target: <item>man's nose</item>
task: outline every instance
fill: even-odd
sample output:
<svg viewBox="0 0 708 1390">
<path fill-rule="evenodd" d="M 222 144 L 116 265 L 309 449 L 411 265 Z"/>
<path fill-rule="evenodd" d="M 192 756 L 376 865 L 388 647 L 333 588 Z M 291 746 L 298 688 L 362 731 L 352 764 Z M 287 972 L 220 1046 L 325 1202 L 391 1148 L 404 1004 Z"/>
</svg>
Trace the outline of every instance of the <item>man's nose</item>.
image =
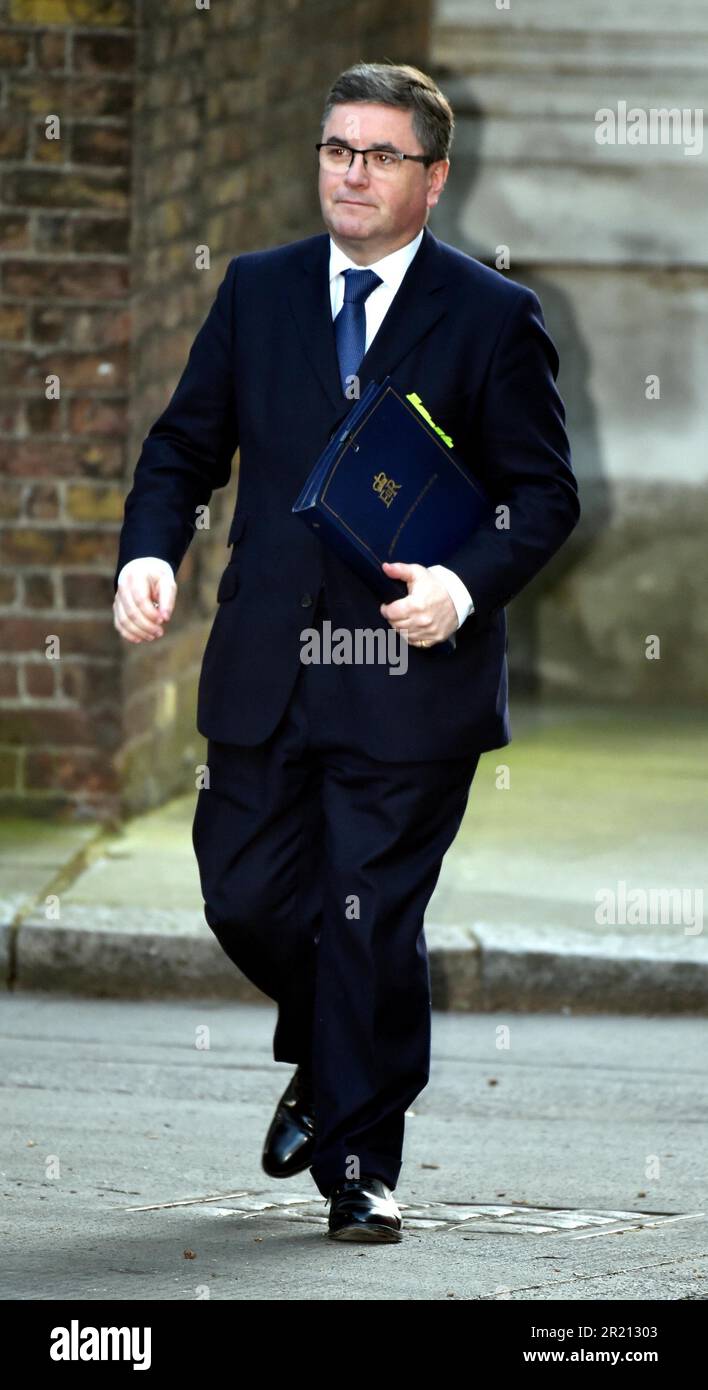
<svg viewBox="0 0 708 1390">
<path fill-rule="evenodd" d="M 368 170 L 364 164 L 364 155 L 358 152 L 354 154 L 350 167 L 345 176 L 345 181 L 349 182 L 358 183 L 364 181 L 368 181 Z"/>
</svg>

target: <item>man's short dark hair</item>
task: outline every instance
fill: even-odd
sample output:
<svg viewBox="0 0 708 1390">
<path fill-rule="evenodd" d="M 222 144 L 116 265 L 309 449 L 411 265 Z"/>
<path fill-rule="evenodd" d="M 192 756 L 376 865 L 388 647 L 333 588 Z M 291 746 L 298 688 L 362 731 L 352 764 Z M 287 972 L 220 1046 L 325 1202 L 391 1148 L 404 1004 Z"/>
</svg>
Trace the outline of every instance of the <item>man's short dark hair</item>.
<svg viewBox="0 0 708 1390">
<path fill-rule="evenodd" d="M 451 106 L 432 78 L 416 67 L 406 64 L 360 62 L 341 72 L 335 80 L 327 95 L 321 122 L 322 131 L 333 107 L 340 104 L 361 102 L 378 103 L 413 111 L 413 130 L 425 154 L 433 160 L 448 159 L 454 128 L 454 118 Z"/>
</svg>

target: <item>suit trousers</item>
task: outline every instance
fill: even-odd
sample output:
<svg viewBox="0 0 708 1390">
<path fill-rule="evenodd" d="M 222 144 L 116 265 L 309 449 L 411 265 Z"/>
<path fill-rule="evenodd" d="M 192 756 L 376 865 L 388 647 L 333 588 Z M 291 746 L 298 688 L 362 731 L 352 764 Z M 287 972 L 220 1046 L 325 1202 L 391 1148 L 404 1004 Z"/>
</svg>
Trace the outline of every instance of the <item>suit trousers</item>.
<svg viewBox="0 0 708 1390">
<path fill-rule="evenodd" d="M 203 895 L 205 919 L 227 956 L 277 1007 L 273 1059 L 311 1067 L 315 1124 L 312 1177 L 324 1197 L 341 1178 L 376 1173 L 393 1191 L 401 1169 L 405 1112 L 429 1081 L 431 1033 L 431 981 L 423 922 L 444 856 L 460 826 L 479 755 L 438 761 L 384 762 L 369 757 L 360 746 L 356 731 L 377 712 L 352 708 L 346 666 L 302 663 L 288 705 L 271 737 L 254 747 L 208 741 L 209 784 L 198 791 L 192 835 Z M 323 587 L 311 626 L 330 616 Z"/>
</svg>

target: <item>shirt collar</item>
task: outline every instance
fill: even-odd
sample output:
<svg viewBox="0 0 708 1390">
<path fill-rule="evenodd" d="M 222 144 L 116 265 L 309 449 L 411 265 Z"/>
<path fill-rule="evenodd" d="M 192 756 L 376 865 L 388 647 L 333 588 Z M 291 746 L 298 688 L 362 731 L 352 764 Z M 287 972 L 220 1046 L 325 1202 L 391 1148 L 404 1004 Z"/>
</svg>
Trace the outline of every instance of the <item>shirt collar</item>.
<svg viewBox="0 0 708 1390">
<path fill-rule="evenodd" d="M 335 276 L 348 267 L 373 270 L 390 289 L 397 290 L 410 264 L 417 252 L 423 237 L 424 226 L 412 241 L 365 267 L 359 266 L 353 261 L 339 248 L 330 235 L 330 251 L 329 274 L 330 285 Z"/>
</svg>

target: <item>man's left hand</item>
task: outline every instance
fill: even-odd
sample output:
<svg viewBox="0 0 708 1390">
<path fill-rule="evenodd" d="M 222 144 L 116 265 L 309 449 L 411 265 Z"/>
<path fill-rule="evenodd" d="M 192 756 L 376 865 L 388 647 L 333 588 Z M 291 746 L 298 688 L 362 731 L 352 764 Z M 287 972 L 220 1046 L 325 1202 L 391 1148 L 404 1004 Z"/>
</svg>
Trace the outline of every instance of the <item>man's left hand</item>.
<svg viewBox="0 0 708 1390">
<path fill-rule="evenodd" d="M 380 612 L 394 629 L 401 631 L 410 645 L 431 644 L 444 641 L 458 628 L 458 615 L 454 604 L 445 586 L 422 565 L 399 562 L 383 562 L 383 569 L 390 577 L 403 580 L 408 586 L 408 596 L 380 605 Z"/>
</svg>

